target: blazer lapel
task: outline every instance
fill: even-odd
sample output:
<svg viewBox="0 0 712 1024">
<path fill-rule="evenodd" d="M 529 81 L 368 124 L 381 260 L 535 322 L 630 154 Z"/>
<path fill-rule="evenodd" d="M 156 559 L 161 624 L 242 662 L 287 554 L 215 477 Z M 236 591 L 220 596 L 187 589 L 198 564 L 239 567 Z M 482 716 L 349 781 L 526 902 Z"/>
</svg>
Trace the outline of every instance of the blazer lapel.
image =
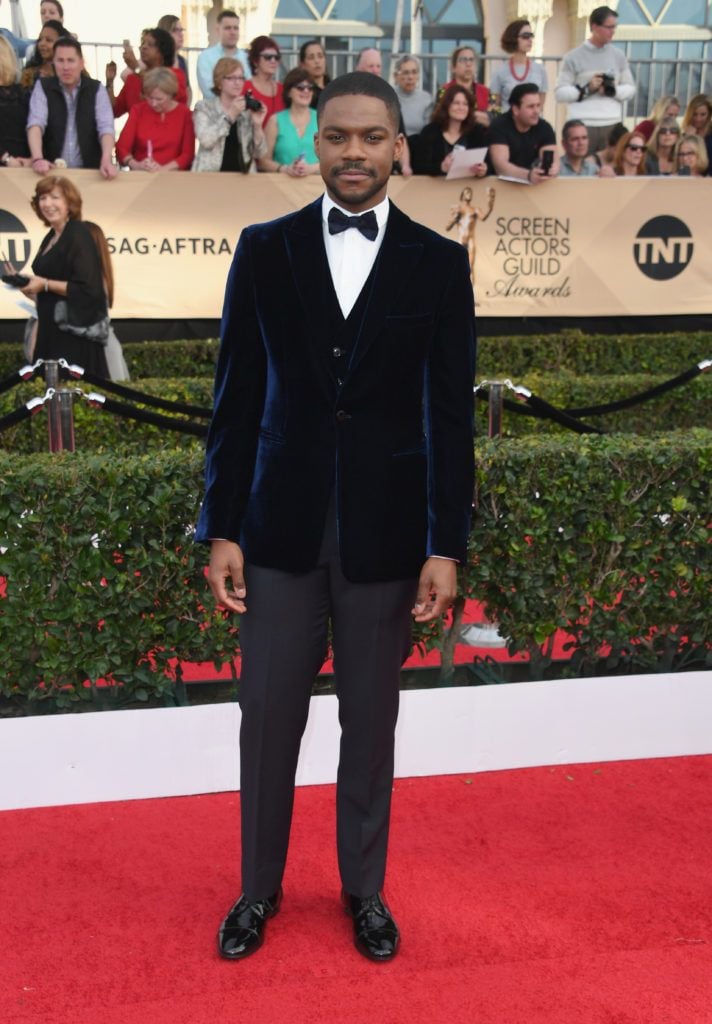
<svg viewBox="0 0 712 1024">
<path fill-rule="evenodd" d="M 327 329 L 327 309 L 324 300 L 324 286 L 329 280 L 329 271 L 323 239 L 321 219 L 321 198 L 308 206 L 303 208 L 285 231 L 285 238 L 288 256 L 296 290 L 311 328 L 310 337 L 316 341 L 323 339 Z"/>
<path fill-rule="evenodd" d="M 408 283 L 423 251 L 423 244 L 411 239 L 410 219 L 391 202 L 387 226 L 376 264 L 372 287 L 349 367 L 351 372 L 368 350 L 377 336 L 389 311 L 393 308 L 401 293 Z"/>
</svg>

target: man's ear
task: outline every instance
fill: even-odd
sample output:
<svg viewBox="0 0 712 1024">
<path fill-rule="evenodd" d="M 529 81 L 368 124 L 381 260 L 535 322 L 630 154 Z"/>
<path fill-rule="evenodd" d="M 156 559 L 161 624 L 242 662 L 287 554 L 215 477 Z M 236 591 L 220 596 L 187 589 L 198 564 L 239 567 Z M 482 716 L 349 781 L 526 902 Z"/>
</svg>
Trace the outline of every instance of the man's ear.
<svg viewBox="0 0 712 1024">
<path fill-rule="evenodd" d="M 405 142 L 405 136 L 401 133 L 399 133 L 396 138 L 394 148 L 394 162 L 399 161 L 403 153 Z"/>
</svg>

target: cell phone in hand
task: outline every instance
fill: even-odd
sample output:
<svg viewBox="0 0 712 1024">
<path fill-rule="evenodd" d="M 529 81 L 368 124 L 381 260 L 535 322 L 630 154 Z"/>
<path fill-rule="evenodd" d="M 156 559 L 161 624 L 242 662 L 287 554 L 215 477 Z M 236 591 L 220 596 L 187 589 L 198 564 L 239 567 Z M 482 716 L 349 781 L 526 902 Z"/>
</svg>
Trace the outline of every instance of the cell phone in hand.
<svg viewBox="0 0 712 1024">
<path fill-rule="evenodd" d="M 25 288 L 30 282 L 30 278 L 24 275 L 18 274 L 4 274 L 1 278 L 2 282 L 14 288 Z"/>
<path fill-rule="evenodd" d="M 552 150 L 544 150 L 541 154 L 541 167 L 543 174 L 548 175 L 553 164 L 554 154 Z"/>
</svg>

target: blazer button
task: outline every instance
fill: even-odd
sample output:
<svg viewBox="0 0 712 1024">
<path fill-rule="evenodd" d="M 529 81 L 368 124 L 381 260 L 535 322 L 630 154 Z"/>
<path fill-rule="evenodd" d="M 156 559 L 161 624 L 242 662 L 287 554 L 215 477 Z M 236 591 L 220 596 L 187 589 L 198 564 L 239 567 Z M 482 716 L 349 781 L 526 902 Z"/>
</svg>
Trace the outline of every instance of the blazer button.
<svg viewBox="0 0 712 1024">
<path fill-rule="evenodd" d="M 338 410 L 336 413 L 336 420 L 340 423 L 345 421 L 351 418 L 351 415 L 344 410 Z"/>
<path fill-rule="evenodd" d="M 333 357 L 337 359 L 341 357 L 343 353 L 341 348 L 335 346 L 332 350 Z"/>
</svg>

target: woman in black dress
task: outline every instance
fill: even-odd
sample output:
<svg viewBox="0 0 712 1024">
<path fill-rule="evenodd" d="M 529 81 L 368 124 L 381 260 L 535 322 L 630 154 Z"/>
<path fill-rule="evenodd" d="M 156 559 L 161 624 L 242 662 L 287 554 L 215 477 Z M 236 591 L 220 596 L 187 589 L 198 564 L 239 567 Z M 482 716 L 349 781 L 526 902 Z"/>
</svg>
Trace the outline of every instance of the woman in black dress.
<svg viewBox="0 0 712 1024">
<path fill-rule="evenodd" d="M 104 345 L 61 329 L 55 321 L 55 308 L 60 300 L 66 301 L 69 321 L 73 326 L 88 327 L 107 317 L 107 302 L 98 250 L 89 230 L 81 219 L 82 202 L 80 193 L 69 179 L 49 174 L 38 182 L 31 204 L 40 219 L 50 228 L 32 265 L 33 274 L 28 285 L 22 290 L 25 295 L 36 298 L 38 329 L 34 358 L 55 359 L 62 357 L 98 375 L 108 377 Z"/>
<path fill-rule="evenodd" d="M 486 146 L 487 130 L 475 121 L 475 102 L 472 94 L 463 85 L 453 84 L 448 86 L 433 113 L 430 124 L 426 125 L 419 135 L 410 137 L 413 168 L 415 173 L 438 176 L 447 174 L 453 159 L 453 151 L 455 147 L 470 149 Z M 488 170 L 483 162 L 470 168 L 473 176 L 484 177 Z"/>
</svg>

